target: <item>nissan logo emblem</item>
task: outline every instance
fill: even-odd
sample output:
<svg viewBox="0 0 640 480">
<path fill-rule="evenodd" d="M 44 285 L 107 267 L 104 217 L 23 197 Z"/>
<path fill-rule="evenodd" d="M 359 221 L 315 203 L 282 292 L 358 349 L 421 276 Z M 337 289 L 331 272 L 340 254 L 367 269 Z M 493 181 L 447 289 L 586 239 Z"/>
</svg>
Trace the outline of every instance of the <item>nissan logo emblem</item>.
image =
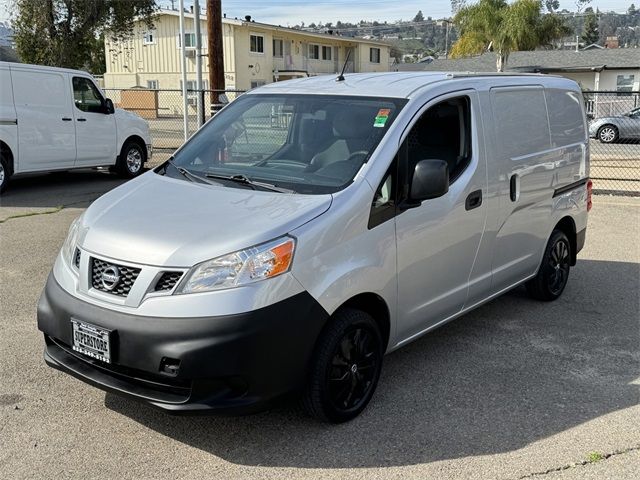
<svg viewBox="0 0 640 480">
<path fill-rule="evenodd" d="M 106 290 L 110 291 L 114 289 L 118 283 L 120 279 L 120 274 L 119 269 L 115 266 L 110 266 L 103 271 L 101 275 L 101 281 L 103 286 Z"/>
</svg>

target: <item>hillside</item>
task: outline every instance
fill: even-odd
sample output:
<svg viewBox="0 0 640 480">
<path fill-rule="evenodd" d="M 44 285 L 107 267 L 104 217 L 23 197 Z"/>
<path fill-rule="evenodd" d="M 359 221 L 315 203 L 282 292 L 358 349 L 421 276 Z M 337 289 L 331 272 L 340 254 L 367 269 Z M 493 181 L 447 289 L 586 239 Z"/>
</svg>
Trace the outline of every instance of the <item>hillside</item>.
<svg viewBox="0 0 640 480">
<path fill-rule="evenodd" d="M 405 62 L 412 62 L 427 56 L 442 57 L 459 36 L 455 26 L 446 19 L 434 19 L 419 12 L 413 19 L 409 21 L 399 21 L 391 23 L 384 21 L 375 21 L 371 22 L 361 21 L 356 24 L 343 22 L 321 24 L 297 25 L 294 28 L 315 32 L 331 32 L 338 35 L 372 38 L 389 42 L 394 46 L 392 56 L 399 58 L 403 58 Z M 599 44 L 603 46 L 608 36 L 617 36 L 620 48 L 640 48 L 640 11 L 632 4 L 628 12 L 623 14 L 608 12 L 593 11 L 590 7 L 580 14 L 564 10 L 556 13 L 562 15 L 573 34 L 552 46 L 551 48 L 571 48 L 570 43 L 575 49 L 575 36 L 582 36 L 586 15 L 595 12 L 598 22 Z"/>
</svg>

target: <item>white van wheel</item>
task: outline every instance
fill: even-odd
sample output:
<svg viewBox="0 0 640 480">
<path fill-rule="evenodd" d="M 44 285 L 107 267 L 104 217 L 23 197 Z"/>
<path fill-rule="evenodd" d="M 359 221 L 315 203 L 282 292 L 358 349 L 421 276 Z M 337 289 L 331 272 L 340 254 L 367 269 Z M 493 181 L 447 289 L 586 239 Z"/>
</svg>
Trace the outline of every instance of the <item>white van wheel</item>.
<svg viewBox="0 0 640 480">
<path fill-rule="evenodd" d="M 135 141 L 127 141 L 123 147 L 118 162 L 117 169 L 122 176 L 129 178 L 135 177 L 141 173 L 146 159 L 146 152 L 144 148 Z"/>
<path fill-rule="evenodd" d="M 9 180 L 9 169 L 6 161 L 3 155 L 0 159 L 0 194 L 4 191 Z"/>
</svg>

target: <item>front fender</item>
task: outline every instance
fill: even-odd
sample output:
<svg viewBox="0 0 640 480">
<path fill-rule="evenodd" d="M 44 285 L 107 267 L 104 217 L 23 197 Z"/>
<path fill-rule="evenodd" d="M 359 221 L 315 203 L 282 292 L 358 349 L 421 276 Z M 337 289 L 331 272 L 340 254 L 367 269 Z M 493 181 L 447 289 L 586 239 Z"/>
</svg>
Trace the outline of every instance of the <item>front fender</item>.
<svg viewBox="0 0 640 480">
<path fill-rule="evenodd" d="M 330 209 L 321 216 L 291 232 L 298 240 L 292 271 L 293 275 L 312 296 L 329 314 L 333 314 L 338 308 L 350 299 L 362 293 L 374 293 L 383 299 L 387 305 L 390 317 L 390 345 L 395 344 L 395 333 L 397 292 L 395 224 L 393 218 L 368 231 L 367 225 L 373 192 L 367 182 L 363 181 L 336 195 Z"/>
</svg>

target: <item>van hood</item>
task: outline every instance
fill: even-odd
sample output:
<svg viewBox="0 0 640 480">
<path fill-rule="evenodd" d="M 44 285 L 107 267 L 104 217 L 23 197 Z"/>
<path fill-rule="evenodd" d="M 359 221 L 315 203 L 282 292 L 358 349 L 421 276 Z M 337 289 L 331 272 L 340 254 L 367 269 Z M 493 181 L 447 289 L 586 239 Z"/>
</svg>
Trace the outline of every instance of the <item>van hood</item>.
<svg viewBox="0 0 640 480">
<path fill-rule="evenodd" d="M 332 195 L 310 195 L 288 194 L 231 187 L 206 185 L 168 177 L 149 172 L 103 195 L 89 207 L 83 216 L 80 228 L 79 247 L 114 260 L 157 266 L 188 267 L 209 259 L 274 239 L 287 233 L 327 211 L 332 201 Z"/>
</svg>

